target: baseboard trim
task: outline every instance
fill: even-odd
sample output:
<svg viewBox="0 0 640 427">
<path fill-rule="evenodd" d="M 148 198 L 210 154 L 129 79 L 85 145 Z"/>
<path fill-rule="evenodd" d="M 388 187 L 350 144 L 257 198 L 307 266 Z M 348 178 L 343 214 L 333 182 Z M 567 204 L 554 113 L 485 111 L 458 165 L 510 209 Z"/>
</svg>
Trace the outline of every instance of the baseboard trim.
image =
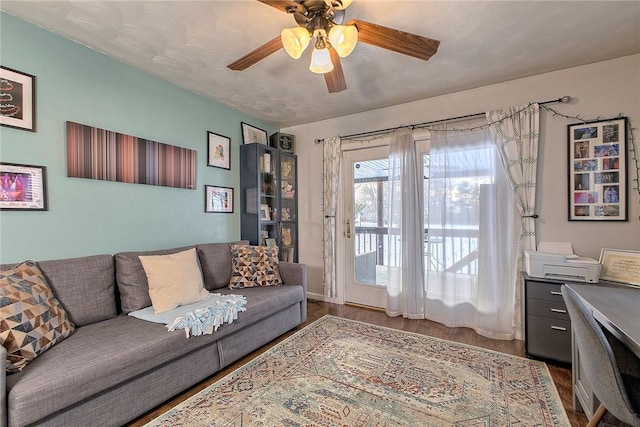
<svg viewBox="0 0 640 427">
<path fill-rule="evenodd" d="M 309 299 L 321 301 L 325 301 L 325 299 L 324 295 L 316 293 L 311 292 L 307 292 L 307 298 Z"/>
<path fill-rule="evenodd" d="M 378 307 L 371 306 L 363 304 L 354 303 L 350 302 L 345 302 L 345 305 L 371 310 L 385 313 L 386 311 L 385 309 Z"/>
</svg>

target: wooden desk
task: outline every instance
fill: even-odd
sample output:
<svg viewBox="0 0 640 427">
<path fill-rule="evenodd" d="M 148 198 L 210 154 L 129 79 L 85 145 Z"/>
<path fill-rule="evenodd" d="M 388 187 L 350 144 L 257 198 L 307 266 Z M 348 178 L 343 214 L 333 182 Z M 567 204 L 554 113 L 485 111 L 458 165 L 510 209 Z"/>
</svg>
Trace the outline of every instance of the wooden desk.
<svg viewBox="0 0 640 427">
<path fill-rule="evenodd" d="M 577 285 L 569 284 L 568 287 L 575 291 L 592 310 L 595 319 L 621 341 L 640 358 L 640 289 L 625 287 L 606 287 Z"/>
<path fill-rule="evenodd" d="M 585 304 L 591 309 L 595 319 L 625 345 L 640 359 L 640 289 L 601 283 L 597 285 L 585 285 L 567 284 L 568 287 L 575 291 Z M 592 387 L 582 373 L 579 351 L 572 338 L 572 367 L 573 403 L 575 410 L 583 410 L 590 420 L 600 403 L 592 391 Z"/>
</svg>

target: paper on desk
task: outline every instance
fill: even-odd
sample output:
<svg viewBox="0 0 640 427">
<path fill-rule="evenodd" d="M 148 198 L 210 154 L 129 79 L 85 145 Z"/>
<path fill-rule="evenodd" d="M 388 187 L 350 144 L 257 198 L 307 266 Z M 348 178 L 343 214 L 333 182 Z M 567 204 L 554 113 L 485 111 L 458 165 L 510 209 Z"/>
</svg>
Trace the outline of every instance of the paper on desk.
<svg viewBox="0 0 640 427">
<path fill-rule="evenodd" d="M 573 255 L 573 251 L 571 242 L 544 242 L 540 241 L 538 245 L 538 251 L 555 254 L 568 255 Z"/>
</svg>

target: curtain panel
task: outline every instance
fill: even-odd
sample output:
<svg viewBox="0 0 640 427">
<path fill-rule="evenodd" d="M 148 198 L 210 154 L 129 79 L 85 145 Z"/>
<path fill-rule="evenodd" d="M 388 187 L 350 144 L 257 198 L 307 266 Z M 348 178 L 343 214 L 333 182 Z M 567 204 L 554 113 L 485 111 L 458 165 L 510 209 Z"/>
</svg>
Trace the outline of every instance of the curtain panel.
<svg viewBox="0 0 640 427">
<path fill-rule="evenodd" d="M 422 174 L 418 167 L 419 163 L 412 131 L 408 129 L 403 129 L 396 132 L 394 140 L 390 144 L 388 180 L 389 222 L 389 248 L 387 255 L 388 277 L 386 311 L 389 316 L 400 316 L 413 319 L 424 319 L 424 234 L 422 186 Z"/>
<path fill-rule="evenodd" d="M 447 130 L 447 124 L 432 127 L 429 155 L 430 161 L 427 198 L 428 262 L 426 273 L 426 296 L 425 307 L 426 317 L 450 327 L 468 327 L 489 338 L 510 340 L 514 338 L 513 320 L 514 294 L 512 283 L 515 265 L 517 237 L 516 214 L 508 183 L 502 168 L 494 145 L 486 128 L 463 132 Z M 469 128 L 480 125 L 476 120 L 456 123 L 456 127 Z"/>
<path fill-rule="evenodd" d="M 487 112 L 486 117 L 492 137 L 508 179 L 515 203 L 521 217 L 518 251 L 518 257 L 514 275 L 511 281 L 515 290 L 514 309 L 514 327 L 516 331 L 516 338 L 521 340 L 524 335 L 522 319 L 522 292 L 518 273 L 524 269 L 524 251 L 536 249 L 536 231 L 535 226 L 536 204 L 536 182 L 538 151 L 539 127 L 539 104 L 532 104 L 527 106 L 518 106 Z"/>
<path fill-rule="evenodd" d="M 324 296 L 328 298 L 335 298 L 337 294 L 336 265 L 336 216 L 338 200 L 338 195 L 341 155 L 341 139 L 337 135 L 324 141 L 323 146 L 323 265 L 324 287 Z"/>
</svg>

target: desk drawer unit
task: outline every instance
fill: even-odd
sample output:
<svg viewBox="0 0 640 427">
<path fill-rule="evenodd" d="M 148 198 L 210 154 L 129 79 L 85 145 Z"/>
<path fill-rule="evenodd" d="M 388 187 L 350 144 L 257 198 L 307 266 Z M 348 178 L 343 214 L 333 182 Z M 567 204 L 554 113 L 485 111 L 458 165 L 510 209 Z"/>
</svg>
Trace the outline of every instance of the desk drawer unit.
<svg viewBox="0 0 640 427">
<path fill-rule="evenodd" d="M 562 283 L 525 279 L 525 319 L 526 323 L 525 334 L 525 346 L 527 354 L 532 356 L 564 362 L 571 363 L 571 323 L 561 292 Z"/>
</svg>

